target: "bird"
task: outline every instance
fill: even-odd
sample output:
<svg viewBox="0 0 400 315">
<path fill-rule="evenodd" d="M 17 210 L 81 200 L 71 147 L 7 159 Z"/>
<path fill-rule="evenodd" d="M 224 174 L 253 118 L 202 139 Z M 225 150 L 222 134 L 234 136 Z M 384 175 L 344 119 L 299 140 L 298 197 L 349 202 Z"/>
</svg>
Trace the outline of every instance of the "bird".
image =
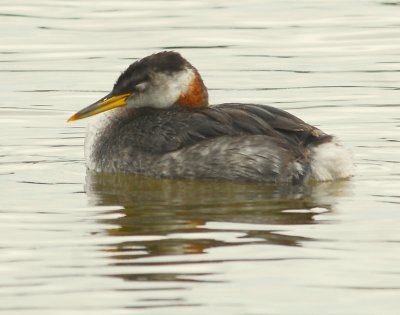
<svg viewBox="0 0 400 315">
<path fill-rule="evenodd" d="M 84 148 L 87 169 L 95 172 L 116 173 L 129 173 L 161 178 L 201 179 L 279 183 L 303 183 L 315 181 L 328 181 L 352 177 L 353 168 L 352 153 L 339 142 L 337 138 L 324 132 L 282 109 L 262 104 L 242 103 L 225 103 L 217 105 L 209 105 L 207 89 L 198 70 L 177 51 L 162 51 L 145 57 L 134 62 L 119 76 L 109 94 L 71 116 L 68 122 L 96 115 L 91 120 L 87 129 Z"/>
</svg>

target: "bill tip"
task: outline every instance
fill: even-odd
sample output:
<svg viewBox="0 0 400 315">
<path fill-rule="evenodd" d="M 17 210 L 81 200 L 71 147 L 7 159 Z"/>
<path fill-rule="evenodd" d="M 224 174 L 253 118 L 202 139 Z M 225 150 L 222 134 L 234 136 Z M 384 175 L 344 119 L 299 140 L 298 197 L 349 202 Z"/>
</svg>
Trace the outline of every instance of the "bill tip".
<svg viewBox="0 0 400 315">
<path fill-rule="evenodd" d="M 73 121 L 77 120 L 77 118 L 75 114 L 74 115 L 70 117 L 67 121 L 69 124 L 69 122 L 73 122 Z"/>
</svg>

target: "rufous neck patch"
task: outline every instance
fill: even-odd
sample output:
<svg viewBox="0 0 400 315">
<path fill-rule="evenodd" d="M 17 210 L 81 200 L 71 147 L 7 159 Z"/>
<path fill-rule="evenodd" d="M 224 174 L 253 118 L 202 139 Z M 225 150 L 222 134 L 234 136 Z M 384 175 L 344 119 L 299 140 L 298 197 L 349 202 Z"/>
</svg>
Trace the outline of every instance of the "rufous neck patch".
<svg viewBox="0 0 400 315">
<path fill-rule="evenodd" d="M 206 88 L 200 76 L 196 70 L 196 75 L 195 75 L 186 92 L 186 93 L 180 95 L 176 103 L 181 106 L 193 108 L 208 107 L 208 93 Z"/>
</svg>

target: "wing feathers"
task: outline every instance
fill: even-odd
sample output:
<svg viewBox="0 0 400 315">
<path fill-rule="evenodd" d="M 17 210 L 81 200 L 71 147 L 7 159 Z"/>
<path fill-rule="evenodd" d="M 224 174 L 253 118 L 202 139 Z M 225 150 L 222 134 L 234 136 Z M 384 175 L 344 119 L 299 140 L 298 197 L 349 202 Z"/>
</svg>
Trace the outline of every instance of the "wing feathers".
<svg viewBox="0 0 400 315">
<path fill-rule="evenodd" d="M 138 146 L 143 150 L 147 150 L 154 153 L 166 153 L 207 140 L 225 136 L 252 135 L 264 135 L 272 137 L 281 143 L 285 143 L 289 147 L 304 147 L 315 141 L 319 141 L 326 135 L 318 129 L 308 124 L 294 116 L 282 110 L 267 106 L 250 104 L 223 104 L 209 108 L 191 109 L 186 109 L 178 107 L 166 110 L 160 110 L 144 109 L 140 119 L 129 119 L 125 132 L 133 131 L 132 146 Z M 151 133 L 141 134 L 137 130 L 151 130 Z"/>
</svg>

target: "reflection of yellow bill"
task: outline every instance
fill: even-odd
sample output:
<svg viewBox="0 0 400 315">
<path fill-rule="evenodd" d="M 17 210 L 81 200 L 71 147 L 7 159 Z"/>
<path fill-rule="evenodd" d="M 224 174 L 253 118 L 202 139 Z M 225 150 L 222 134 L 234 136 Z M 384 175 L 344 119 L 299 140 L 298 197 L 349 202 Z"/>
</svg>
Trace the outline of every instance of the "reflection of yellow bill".
<svg viewBox="0 0 400 315">
<path fill-rule="evenodd" d="M 86 118 L 100 113 L 106 111 L 119 107 L 124 106 L 127 104 L 126 100 L 132 93 L 127 93 L 123 94 L 109 97 L 109 95 L 103 98 L 91 105 L 83 109 L 76 113 L 67 120 L 70 122 L 80 119 Z"/>
</svg>

